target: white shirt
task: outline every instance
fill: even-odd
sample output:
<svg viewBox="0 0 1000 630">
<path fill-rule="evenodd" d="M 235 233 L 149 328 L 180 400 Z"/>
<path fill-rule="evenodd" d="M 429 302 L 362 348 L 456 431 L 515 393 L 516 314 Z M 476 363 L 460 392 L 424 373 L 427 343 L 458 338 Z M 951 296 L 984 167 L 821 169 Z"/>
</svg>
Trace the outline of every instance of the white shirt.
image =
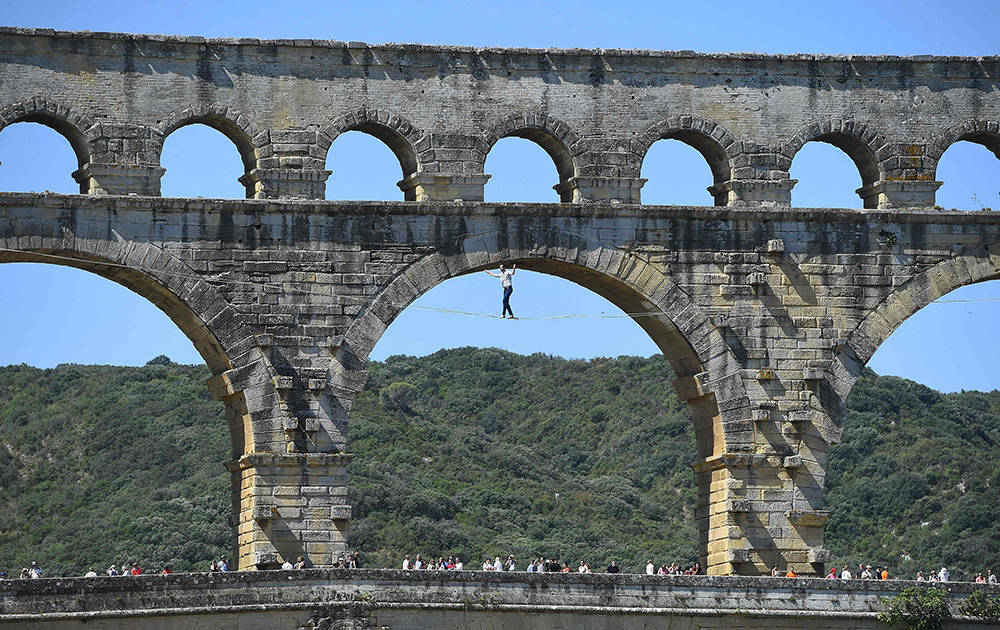
<svg viewBox="0 0 1000 630">
<path fill-rule="evenodd" d="M 502 572 L 504 570 L 502 562 L 498 559 L 497 559 L 494 564 L 493 566 L 493 570 Z"/>
<path fill-rule="evenodd" d="M 650 563 L 646 565 L 646 574 L 649 575 L 654 575 L 655 569 L 654 564 Z"/>
<path fill-rule="evenodd" d="M 515 272 L 515 269 L 506 269 L 499 272 L 501 283 L 503 288 L 506 288 L 512 286 L 512 279 L 511 279 Z"/>
<path fill-rule="evenodd" d="M 410 568 L 410 560 L 405 558 L 402 564 L 402 569 L 405 570 L 409 570 Z"/>
<path fill-rule="evenodd" d="M 460 561 L 455 564 L 455 569 L 456 571 L 460 571 L 464 570 L 464 564 Z"/>
<path fill-rule="evenodd" d="M 413 562 L 413 566 L 412 568 L 416 570 L 420 570 L 423 566 L 423 562 L 420 560 L 416 560 Z"/>
<path fill-rule="evenodd" d="M 842 580 L 849 580 L 853 577 L 852 576 L 849 570 L 843 570 L 840 576 Z"/>
<path fill-rule="evenodd" d="M 91 570 L 87 572 L 84 577 L 97 577 L 97 573 L 95 571 Z"/>
<path fill-rule="evenodd" d="M 290 561 L 286 560 L 283 564 L 281 568 L 283 569 L 281 570 L 293 570 L 294 566 Z"/>
</svg>

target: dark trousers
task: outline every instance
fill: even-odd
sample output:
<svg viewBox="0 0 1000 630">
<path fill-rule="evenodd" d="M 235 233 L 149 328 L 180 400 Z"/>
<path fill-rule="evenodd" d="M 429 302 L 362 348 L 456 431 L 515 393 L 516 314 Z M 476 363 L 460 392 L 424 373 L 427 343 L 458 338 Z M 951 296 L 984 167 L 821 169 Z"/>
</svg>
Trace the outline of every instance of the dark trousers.
<svg viewBox="0 0 1000 630">
<path fill-rule="evenodd" d="M 508 312 L 511 318 L 515 317 L 509 305 L 509 299 L 513 291 L 513 286 L 509 286 L 504 288 L 503 293 L 503 309 L 502 316 L 506 316 Z"/>
</svg>

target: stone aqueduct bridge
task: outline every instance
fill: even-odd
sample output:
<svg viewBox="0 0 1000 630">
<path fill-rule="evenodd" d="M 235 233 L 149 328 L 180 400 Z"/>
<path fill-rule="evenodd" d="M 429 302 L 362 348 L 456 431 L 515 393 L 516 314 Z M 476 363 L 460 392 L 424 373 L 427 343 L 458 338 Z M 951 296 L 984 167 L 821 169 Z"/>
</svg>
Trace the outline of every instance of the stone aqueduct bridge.
<svg viewBox="0 0 1000 630">
<path fill-rule="evenodd" d="M 636 320 L 669 358 L 696 426 L 699 548 L 710 573 L 759 574 L 776 561 L 807 575 L 821 570 L 829 555 L 823 548 L 823 486 L 828 447 L 840 439 L 844 399 L 863 366 L 889 334 L 916 310 L 957 287 L 1000 276 L 1000 218 L 990 213 L 934 210 L 936 160 L 950 144 L 965 138 L 1000 152 L 999 59 L 718 55 L 622 51 L 481 49 L 304 41 L 224 40 L 0 29 L 0 126 L 31 120 L 62 132 L 77 152 L 82 195 L 0 195 L 0 260 L 69 264 L 120 282 L 158 305 L 194 342 L 214 374 L 208 386 L 226 405 L 232 438 L 232 489 L 240 569 L 268 568 L 302 553 L 321 566 L 346 547 L 348 424 L 352 401 L 366 379 L 365 359 L 387 326 L 414 299 L 445 279 L 509 262 L 576 281 L 630 313 L 653 312 Z M 246 200 L 160 199 L 160 150 L 169 133 L 192 122 L 211 125 L 235 142 L 245 165 Z M 405 202 L 324 202 L 324 155 L 339 133 L 365 131 L 383 140 L 399 158 Z M 509 135 L 540 143 L 557 164 L 559 204 L 484 204 L 484 159 L 495 141 Z M 860 169 L 865 210 L 790 209 L 788 167 L 797 150 L 811 140 L 831 143 L 846 151 Z M 712 167 L 716 207 L 640 206 L 642 156 L 660 138 L 676 138 L 698 149 Z"/>
</svg>

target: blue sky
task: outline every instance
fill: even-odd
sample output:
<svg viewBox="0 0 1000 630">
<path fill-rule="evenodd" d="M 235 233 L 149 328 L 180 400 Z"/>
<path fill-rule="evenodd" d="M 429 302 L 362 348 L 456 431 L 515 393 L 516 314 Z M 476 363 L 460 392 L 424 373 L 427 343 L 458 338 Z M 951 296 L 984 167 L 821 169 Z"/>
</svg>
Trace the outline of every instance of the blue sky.
<svg viewBox="0 0 1000 630">
<path fill-rule="evenodd" d="M 509 46 L 626 48 L 854 54 L 998 54 L 995 24 L 1000 8 L 996 2 L 950 2 L 944 12 L 940 2 L 608 2 L 411 2 L 402 3 L 194 2 L 15 3 L 4 10 L 3 24 L 78 30 L 230 36 L 327 38 L 343 40 Z M 47 265 L 0 264 L 0 365 L 21 362 L 47 367 L 66 362 L 140 365 L 159 353 L 190 364 L 202 359 L 163 313 L 126 289 L 85 272 Z M 974 300 L 930 305 L 906 322 L 878 352 L 870 365 L 878 372 L 904 376 L 947 391 L 1000 388 L 1000 344 L 994 325 L 1000 318 L 1000 286 L 993 282 L 959 290 L 947 298 Z M 628 318 L 589 318 L 508 322 L 410 309 L 392 325 L 372 354 L 377 359 L 393 354 L 423 354 L 458 345 L 500 346 L 521 353 L 541 352 L 572 357 L 647 355 L 658 351 L 645 334 Z M 171 134 L 163 153 L 165 196 L 242 197 L 240 161 L 231 143 L 213 130 L 191 125 Z M 51 130 L 24 122 L 0 131 L 0 190 L 44 190 L 77 192 L 68 175 L 76 166 L 68 143 Z M 357 132 L 339 137 L 330 151 L 329 199 L 401 199 L 398 163 L 378 141 Z M 541 149 L 526 140 L 505 139 L 490 154 L 485 171 L 494 175 L 486 191 L 488 201 L 554 201 L 555 168 Z M 701 155 L 676 141 L 663 141 L 654 146 L 643 167 L 643 202 L 708 205 L 711 175 Z M 857 170 L 846 156 L 830 146 L 812 142 L 800 152 L 792 166 L 794 205 L 859 207 Z M 980 146 L 961 142 L 947 152 L 939 170 L 939 205 L 965 209 L 1000 208 L 1000 161 Z M 517 277 L 513 304 L 518 315 L 539 317 L 563 314 L 621 314 L 612 304 L 570 282 L 522 271 Z M 427 293 L 416 304 L 492 314 L 500 308 L 498 282 L 481 273 L 452 280 Z"/>
</svg>

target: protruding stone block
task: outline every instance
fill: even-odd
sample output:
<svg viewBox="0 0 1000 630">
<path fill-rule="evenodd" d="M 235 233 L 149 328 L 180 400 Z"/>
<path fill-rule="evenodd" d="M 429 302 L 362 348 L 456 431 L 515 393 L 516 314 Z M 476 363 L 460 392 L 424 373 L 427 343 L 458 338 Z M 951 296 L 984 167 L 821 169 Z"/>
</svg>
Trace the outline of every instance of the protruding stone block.
<svg viewBox="0 0 1000 630">
<path fill-rule="evenodd" d="M 726 511 L 732 513 L 747 513 L 751 511 L 751 503 L 749 499 L 739 499 L 735 498 L 727 501 Z"/>
<path fill-rule="evenodd" d="M 822 381 L 825 376 L 825 371 L 823 368 L 815 367 L 806 367 L 803 371 L 803 381 L 812 382 Z"/>
<path fill-rule="evenodd" d="M 794 470 L 802 466 L 802 455 L 795 455 L 784 457 L 783 462 L 783 468 L 790 470 Z"/>
<path fill-rule="evenodd" d="M 769 381 L 775 379 L 775 372 L 770 368 L 761 368 L 756 371 L 757 380 L 762 381 Z"/>
<path fill-rule="evenodd" d="M 823 526 L 830 516 L 830 511 L 810 511 L 792 510 L 785 513 L 787 519 L 789 523 L 796 526 L 811 527 L 818 527 Z"/>
<path fill-rule="evenodd" d="M 824 564 L 830 562 L 831 554 L 829 550 L 824 548 L 811 548 L 808 552 L 808 559 L 809 563 L 816 564 L 822 563 Z"/>
</svg>

